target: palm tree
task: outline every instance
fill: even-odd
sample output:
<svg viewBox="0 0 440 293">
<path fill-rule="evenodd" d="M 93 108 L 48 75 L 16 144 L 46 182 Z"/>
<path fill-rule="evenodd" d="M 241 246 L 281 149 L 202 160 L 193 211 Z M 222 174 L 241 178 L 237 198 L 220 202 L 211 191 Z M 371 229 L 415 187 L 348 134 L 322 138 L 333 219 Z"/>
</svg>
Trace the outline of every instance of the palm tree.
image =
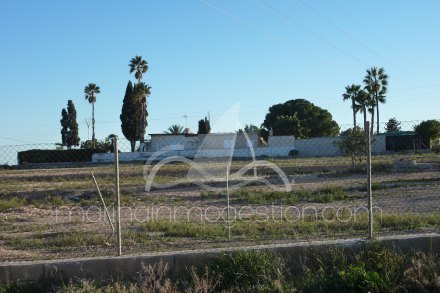
<svg viewBox="0 0 440 293">
<path fill-rule="evenodd" d="M 85 95 L 85 99 L 91 104 L 92 104 L 92 139 L 93 147 L 95 147 L 95 140 L 96 142 L 95 135 L 95 126 L 94 109 L 94 105 L 96 101 L 96 95 L 100 93 L 100 87 L 93 83 L 89 83 L 85 88 L 84 91 Z"/>
<path fill-rule="evenodd" d="M 147 61 L 143 60 L 141 56 L 136 56 L 132 58 L 129 64 L 130 69 L 130 73 L 135 72 L 135 77 L 138 81 L 139 90 L 145 94 L 139 95 L 141 102 L 141 114 L 142 116 L 140 128 L 141 130 L 141 134 L 140 143 L 144 143 L 145 130 L 146 126 L 146 98 L 150 93 L 151 86 L 146 85 L 141 83 L 142 78 L 144 73 L 146 73 L 148 69 Z"/>
<path fill-rule="evenodd" d="M 184 131 L 184 127 L 180 125 L 174 124 L 176 125 L 172 125 L 167 129 L 168 130 L 163 132 L 166 134 L 182 134 Z"/>
<path fill-rule="evenodd" d="M 371 97 L 371 99 L 374 99 L 375 108 L 374 110 L 374 106 L 371 111 L 372 115 L 371 129 L 371 133 L 373 134 L 374 124 L 374 112 L 376 109 L 377 121 L 377 133 L 381 132 L 380 131 L 379 110 L 379 103 L 386 103 L 385 96 L 387 91 L 388 81 L 388 76 L 385 72 L 383 67 L 379 68 L 373 67 L 366 70 L 367 74 L 363 81 L 365 85 L 365 89 Z"/>
<path fill-rule="evenodd" d="M 142 79 L 143 73 L 146 73 L 148 69 L 148 66 L 147 61 L 143 60 L 141 56 L 137 56 L 133 58 L 132 58 L 129 65 L 130 69 L 130 74 L 134 72 L 135 72 L 135 77 L 138 81 L 138 83 L 140 83 Z"/>
<path fill-rule="evenodd" d="M 367 112 L 371 113 L 372 106 L 372 101 L 370 98 L 368 93 L 364 90 L 359 90 L 355 98 L 355 106 L 357 110 L 361 113 L 363 113 L 364 128 L 365 132 L 370 130 L 366 128 L 367 116 Z"/>
<path fill-rule="evenodd" d="M 356 104 L 356 98 L 362 86 L 353 84 L 350 86 L 348 85 L 345 87 L 346 91 L 342 96 L 344 101 L 349 100 L 351 100 L 352 104 L 351 109 L 352 107 L 353 113 L 353 120 L 354 128 L 352 129 L 356 129 L 356 114 L 359 110 L 358 106 Z"/>
</svg>

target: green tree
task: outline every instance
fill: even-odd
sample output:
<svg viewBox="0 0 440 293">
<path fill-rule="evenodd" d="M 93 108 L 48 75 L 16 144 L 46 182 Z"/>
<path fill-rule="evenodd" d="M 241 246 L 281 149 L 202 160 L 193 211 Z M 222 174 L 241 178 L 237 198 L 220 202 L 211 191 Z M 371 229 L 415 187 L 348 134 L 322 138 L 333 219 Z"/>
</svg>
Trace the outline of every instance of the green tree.
<svg viewBox="0 0 440 293">
<path fill-rule="evenodd" d="M 94 145 L 96 140 L 95 135 L 95 126 L 94 105 L 96 102 L 96 95 L 100 93 L 100 87 L 93 83 L 90 83 L 84 88 L 85 98 L 91 105 L 92 103 L 92 141 Z"/>
<path fill-rule="evenodd" d="M 210 121 L 209 121 L 206 116 L 205 118 L 200 120 L 198 123 L 198 134 L 209 134 L 211 132 Z"/>
<path fill-rule="evenodd" d="M 70 131 L 67 141 L 67 146 L 79 146 L 80 141 L 79 134 L 77 119 L 77 113 L 74 104 L 72 100 L 68 100 L 67 112 L 69 116 L 69 133 Z"/>
<path fill-rule="evenodd" d="M 67 113 L 66 109 L 63 108 L 61 114 L 62 117 L 60 121 L 62 129 L 61 130 L 62 141 L 61 144 L 62 146 L 66 146 L 67 145 L 67 141 L 69 125 L 69 117 Z"/>
<path fill-rule="evenodd" d="M 397 132 L 401 131 L 401 127 L 400 125 L 401 123 L 395 118 L 389 118 L 388 123 L 387 121 L 386 126 L 385 128 L 386 132 Z"/>
<path fill-rule="evenodd" d="M 352 161 L 352 168 L 355 169 L 357 162 L 361 163 L 366 154 L 367 150 L 367 142 L 365 132 L 359 127 L 354 127 L 356 128 L 351 128 L 345 131 L 340 134 L 340 139 L 337 141 L 335 143 L 345 155 L 350 157 Z"/>
<path fill-rule="evenodd" d="M 353 113 L 353 126 L 355 129 L 357 125 L 356 120 L 356 115 L 359 110 L 359 108 L 356 102 L 356 99 L 358 95 L 361 88 L 361 86 L 359 85 L 351 84 L 353 85 L 349 86 L 348 85 L 345 87 L 346 91 L 342 96 L 344 101 L 349 100 L 350 100 L 352 104 L 351 106 Z"/>
<path fill-rule="evenodd" d="M 423 144 L 424 144 L 429 147 L 431 146 L 431 141 L 440 138 L 440 121 L 436 120 L 426 120 L 414 127 L 415 132 L 421 137 Z"/>
<path fill-rule="evenodd" d="M 279 122 L 281 116 L 296 116 L 301 127 L 301 137 L 335 136 L 339 134 L 339 126 L 333 119 L 331 114 L 327 110 L 323 109 L 304 99 L 296 99 L 294 100 L 290 100 L 282 104 L 277 104 L 270 107 L 263 123 L 264 128 L 268 130 L 272 129 L 274 134 L 279 133 L 285 133 L 285 131 L 279 127 L 283 127 L 283 124 Z M 284 120 L 287 118 L 283 118 L 280 120 Z"/>
<path fill-rule="evenodd" d="M 363 114 L 364 130 L 366 131 L 370 131 L 366 128 L 367 116 L 367 112 L 370 112 L 370 110 L 373 106 L 372 105 L 372 101 L 374 106 L 374 101 L 370 99 L 370 97 L 367 93 L 367 92 L 363 90 L 359 90 L 355 98 L 355 104 L 358 111 Z"/>
<path fill-rule="evenodd" d="M 146 73 L 148 69 L 148 66 L 147 61 L 143 60 L 141 56 L 135 56 L 135 57 L 131 59 L 129 64 L 130 70 L 130 74 L 134 72 L 135 73 L 135 77 L 138 81 L 138 83 L 140 83 L 142 79 L 144 73 Z"/>
<path fill-rule="evenodd" d="M 172 125 L 167 129 L 168 130 L 163 132 L 166 134 L 182 134 L 184 131 L 184 127 L 180 125 L 174 124 L 176 125 Z"/>
<path fill-rule="evenodd" d="M 388 76 L 385 72 L 383 67 L 379 68 L 373 67 L 366 71 L 367 73 L 363 81 L 365 86 L 365 89 L 370 96 L 370 99 L 374 100 L 374 106 L 372 101 L 369 103 L 373 106 L 370 110 L 372 115 L 371 122 L 371 134 L 373 134 L 374 126 L 374 113 L 376 110 L 377 120 L 377 133 L 381 132 L 380 131 L 380 125 L 379 104 L 386 102 L 385 95 L 387 91 L 388 81 Z"/>
<path fill-rule="evenodd" d="M 146 131 L 146 127 L 148 126 L 147 118 L 148 116 L 148 112 L 146 106 L 147 102 L 147 98 L 150 94 L 150 91 L 151 87 L 147 84 L 143 82 L 141 82 L 134 85 L 133 94 L 135 102 L 138 106 L 139 112 L 135 112 L 138 116 L 135 120 L 139 121 L 140 141 L 142 143 L 144 143 L 144 139 Z"/>
<path fill-rule="evenodd" d="M 78 135 L 78 124 L 76 119 L 77 113 L 74 104 L 72 100 L 68 100 L 67 109 L 62 109 L 62 118 L 60 121 L 62 128 L 61 132 L 62 138 L 62 145 L 67 147 L 69 150 L 73 146 L 79 146 L 80 139 Z"/>
<path fill-rule="evenodd" d="M 144 144 L 144 140 L 147 124 L 147 117 L 148 115 L 146 107 L 147 103 L 147 98 L 150 94 L 151 87 L 146 84 L 141 82 L 144 73 L 146 73 L 148 69 L 148 65 L 146 61 L 140 56 L 136 56 L 130 60 L 129 66 L 130 70 L 130 74 L 134 72 L 135 73 L 135 77 L 138 81 L 138 83 L 135 87 L 134 92 L 135 96 L 141 104 L 141 114 L 142 118 L 140 120 L 140 125 L 141 131 L 140 138 L 140 142 Z"/>
<path fill-rule="evenodd" d="M 140 140 L 141 134 L 141 126 L 142 112 L 139 103 L 135 97 L 134 92 L 133 86 L 130 80 L 127 85 L 126 90 L 124 97 L 123 102 L 120 118 L 121 122 L 121 128 L 122 132 L 126 139 L 130 141 L 131 147 L 131 151 L 134 152 L 135 148 L 136 141 Z"/>
<path fill-rule="evenodd" d="M 244 128 L 245 129 L 240 129 L 239 128 L 238 133 L 258 133 L 260 132 L 260 128 L 255 125 L 251 124 L 246 124 Z"/>
<path fill-rule="evenodd" d="M 284 116 L 277 116 L 277 118 L 272 125 L 273 133 L 273 135 L 278 136 L 288 135 L 292 135 L 296 138 L 302 138 L 304 137 L 303 132 L 304 131 L 299 120 L 296 115 L 292 115 L 288 116 L 286 115 L 282 115 Z"/>
</svg>

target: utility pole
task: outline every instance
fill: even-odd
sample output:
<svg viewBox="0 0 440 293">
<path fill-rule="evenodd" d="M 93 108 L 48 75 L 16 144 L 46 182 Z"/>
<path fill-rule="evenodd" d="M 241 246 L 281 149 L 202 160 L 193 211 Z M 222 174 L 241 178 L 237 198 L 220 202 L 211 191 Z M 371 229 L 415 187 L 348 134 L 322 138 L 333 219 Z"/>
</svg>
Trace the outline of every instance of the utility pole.
<svg viewBox="0 0 440 293">
<path fill-rule="evenodd" d="M 229 184 L 229 177 L 230 167 L 228 162 L 226 169 L 226 186 L 227 204 L 227 215 L 228 241 L 229 243 L 231 240 L 231 231 L 230 212 L 230 203 Z"/>
<path fill-rule="evenodd" d="M 112 139 L 112 141 L 114 150 L 115 168 L 115 181 L 116 201 L 117 223 L 117 255 L 120 256 L 122 255 L 122 248 L 121 217 L 120 196 L 119 167 L 118 145 L 118 139 L 116 135 L 111 135 L 108 137 Z"/>
</svg>

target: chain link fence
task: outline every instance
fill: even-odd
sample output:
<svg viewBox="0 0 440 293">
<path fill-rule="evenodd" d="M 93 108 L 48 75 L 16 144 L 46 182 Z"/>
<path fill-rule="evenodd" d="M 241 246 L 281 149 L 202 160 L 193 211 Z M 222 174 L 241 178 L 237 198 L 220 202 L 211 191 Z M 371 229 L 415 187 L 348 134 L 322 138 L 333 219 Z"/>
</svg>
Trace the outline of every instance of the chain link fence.
<svg viewBox="0 0 440 293">
<path fill-rule="evenodd" d="M 358 125 L 353 131 L 353 126 L 345 126 L 339 137 L 327 137 L 296 139 L 292 136 L 269 136 L 266 140 L 255 133 L 222 133 L 203 135 L 151 135 L 151 139 L 143 144 L 137 143 L 133 153 L 129 141 L 118 138 L 122 247 L 123 254 L 260 244 L 368 237 L 367 138 L 363 125 Z M 107 147 L 99 150 L 57 150 L 57 144 L 6 146 L 0 146 L 0 164 L 4 164 L 0 171 L 0 261 L 47 259 L 116 254 L 115 224 L 117 219 L 114 147 L 107 143 Z M 440 157 L 438 151 L 438 141 L 432 141 L 415 133 L 413 128 L 420 122 L 403 122 L 395 128 L 380 124 L 381 133 L 372 136 L 371 183 L 373 220 L 373 237 L 395 234 L 438 232 L 440 227 Z"/>
</svg>

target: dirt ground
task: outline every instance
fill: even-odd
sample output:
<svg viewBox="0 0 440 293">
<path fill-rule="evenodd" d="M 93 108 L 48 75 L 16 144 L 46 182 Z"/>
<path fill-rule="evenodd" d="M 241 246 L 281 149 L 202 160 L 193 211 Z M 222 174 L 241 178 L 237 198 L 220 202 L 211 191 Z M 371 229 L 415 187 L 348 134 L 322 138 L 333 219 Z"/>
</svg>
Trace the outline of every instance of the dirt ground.
<svg viewBox="0 0 440 293">
<path fill-rule="evenodd" d="M 279 191 L 286 187 L 279 175 L 268 169 L 259 169 L 255 178 L 250 171 L 245 177 L 230 177 L 232 211 L 229 222 L 224 218 L 227 204 L 226 183 L 222 177 L 204 180 L 205 185 L 217 188 L 215 192 L 206 192 L 196 183 L 200 178 L 195 177 L 187 178 L 188 167 L 183 165 L 168 166 L 158 173 L 158 183 L 178 183 L 172 187 L 145 192 L 144 165 L 121 165 L 122 225 L 124 254 L 271 243 L 283 243 L 316 239 L 366 237 L 366 176 L 362 168 L 356 171 L 351 170 L 351 162 L 344 158 L 321 159 L 285 160 L 276 162 L 285 173 L 291 192 L 284 195 Z M 116 216 L 113 170 L 112 165 L 84 168 L 0 170 L 0 262 L 68 258 L 91 256 L 115 255 L 115 236 L 108 239 L 112 230 L 91 177 L 92 171 L 97 179 L 114 225 Z M 373 202 L 377 227 L 376 235 L 411 233 L 426 231 L 440 232 L 440 174 L 438 166 L 438 156 L 429 156 L 422 161 L 433 164 L 429 168 L 419 169 L 394 168 L 395 157 L 377 159 L 373 175 Z M 259 180 L 234 191 L 234 186 L 243 180 L 254 181 Z M 248 162 L 238 162 L 231 165 L 233 174 Z M 228 241 L 227 231 L 231 227 L 232 240 Z M 215 169 L 215 164 L 207 162 L 208 168 Z M 256 202 L 254 195 L 262 194 Z M 335 216 L 340 218 L 338 223 L 334 222 Z"/>
</svg>

